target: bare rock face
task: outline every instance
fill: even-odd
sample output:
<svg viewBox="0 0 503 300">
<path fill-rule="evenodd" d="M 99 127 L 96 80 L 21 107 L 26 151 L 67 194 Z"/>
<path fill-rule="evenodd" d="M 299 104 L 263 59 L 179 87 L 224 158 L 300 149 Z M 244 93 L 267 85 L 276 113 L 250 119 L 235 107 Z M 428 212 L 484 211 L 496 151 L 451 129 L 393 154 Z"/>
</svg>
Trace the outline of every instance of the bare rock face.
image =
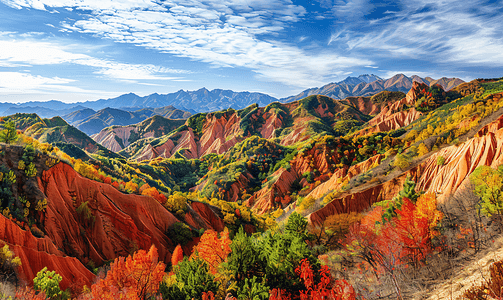
<svg viewBox="0 0 503 300">
<path fill-rule="evenodd" d="M 463 182 L 477 167 L 485 165 L 495 168 L 503 163 L 503 115 L 500 118 L 482 128 L 475 137 L 458 146 L 451 146 L 443 149 L 429 157 L 427 161 L 423 163 L 424 170 L 418 182 L 418 188 L 430 192 L 436 193 L 439 201 L 443 201 L 460 187 Z M 437 160 L 441 155 L 445 160 L 444 165 L 438 165 Z"/>
<path fill-rule="evenodd" d="M 45 267 L 49 270 L 54 270 L 63 277 L 60 283 L 60 288 L 65 291 L 68 287 L 73 292 L 81 292 L 84 285 L 89 287 L 92 283 L 95 277 L 95 275 L 90 271 L 76 258 L 67 256 L 60 256 L 41 251 L 37 251 L 33 249 L 16 245 L 10 245 L 10 249 L 14 251 L 15 255 L 21 259 L 22 265 L 17 269 L 20 275 L 20 279 L 28 283 L 32 283 L 38 272 Z"/>
<path fill-rule="evenodd" d="M 271 186 L 263 188 L 257 192 L 245 202 L 246 205 L 252 207 L 253 210 L 260 214 L 272 211 L 287 194 L 289 194 L 290 188 L 293 183 L 300 175 L 295 170 L 293 166 L 289 171 L 288 171 L 283 168 L 281 168 L 271 175 L 277 178 L 275 182 L 271 184 Z M 284 206 L 290 203 L 288 202 L 286 203 L 280 203 Z"/>
<path fill-rule="evenodd" d="M 112 129 L 106 130 L 102 130 L 98 133 L 91 136 L 91 138 L 99 143 L 108 149 L 114 152 L 117 152 L 121 150 L 125 147 L 129 146 L 129 139 L 131 135 L 131 132 L 138 132 L 137 127 L 133 126 L 122 126 L 120 127 L 116 127 Z M 122 142 L 122 146 L 118 141 L 119 138 Z"/>
<path fill-rule="evenodd" d="M 469 175 L 478 167 L 483 165 L 495 168 L 503 163 L 503 115 L 496 120 L 480 129 L 476 136 L 460 145 L 447 147 L 433 154 L 418 166 L 393 179 L 360 192 L 356 192 L 334 200 L 321 209 L 308 216 L 310 223 L 314 225 L 320 225 L 329 216 L 334 214 L 363 211 L 376 202 L 390 199 L 401 189 L 406 176 L 411 176 L 417 183 L 416 190 L 422 190 L 428 193 L 435 193 L 439 202 L 445 201 L 469 179 Z M 342 170 L 334 173 L 333 177 L 311 192 L 312 196 L 317 198 L 329 191 L 341 187 L 338 179 L 345 175 Z M 437 164 L 438 157 L 443 157 L 445 161 L 442 165 Z M 348 176 L 352 172 L 348 171 Z"/>
<path fill-rule="evenodd" d="M 43 267 L 48 267 L 48 270 L 56 270 L 64 278 L 60 284 L 61 288 L 65 289 L 71 286 L 80 287 L 91 284 L 94 278 L 94 274 L 89 271 L 80 261 L 75 258 L 67 256 L 57 248 L 47 236 L 43 238 L 37 238 L 28 230 L 24 230 L 2 215 L 0 215 L 0 240 L 6 243 L 9 247 L 21 260 L 22 264 L 17 270 L 20 276 L 20 279 L 28 283 L 32 283 L 35 276 Z"/>
<path fill-rule="evenodd" d="M 372 119 L 368 123 L 369 127 L 358 132 L 360 135 L 364 135 L 375 132 L 395 130 L 401 127 L 408 125 L 423 115 L 423 114 L 415 109 L 415 103 L 423 91 L 428 90 L 429 87 L 425 84 L 414 81 L 412 87 L 406 95 L 406 97 L 400 100 L 382 107 L 381 111 Z"/>
<path fill-rule="evenodd" d="M 45 172 L 39 180 L 39 188 L 47 197 L 48 203 L 43 222 L 46 233 L 56 246 L 77 257 L 85 262 L 91 260 L 98 265 L 106 260 L 113 259 L 119 256 L 127 256 L 132 248 L 148 249 L 154 243 L 158 249 L 160 258 L 169 262 L 170 256 L 169 249 L 174 248 L 165 234 L 167 228 L 176 222 L 176 218 L 151 197 L 122 194 L 110 185 L 99 183 L 82 177 L 66 164 L 60 163 Z M 95 221 L 87 219 L 75 211 L 86 202 L 88 209 Z"/>
<path fill-rule="evenodd" d="M 271 184 L 264 187 L 250 197 L 245 203 L 255 211 L 260 214 L 270 212 L 278 207 L 284 208 L 292 202 L 289 196 L 291 192 L 291 188 L 294 182 L 302 178 L 302 174 L 309 172 L 315 169 L 327 177 L 321 181 L 327 180 L 332 175 L 331 162 L 327 159 L 333 155 L 327 147 L 314 147 L 302 155 L 298 155 L 289 163 L 291 167 L 288 171 L 284 168 L 279 169 L 270 176 L 275 178 L 271 180 Z M 305 179 L 302 180 L 301 183 L 305 183 Z M 357 166 L 352 166 L 356 168 Z"/>
<path fill-rule="evenodd" d="M 324 195 L 332 191 L 342 188 L 344 181 L 348 181 L 352 178 L 358 175 L 366 172 L 374 166 L 379 164 L 384 157 L 382 154 L 378 154 L 366 160 L 348 168 L 344 168 L 336 170 L 329 180 L 321 184 L 317 187 L 308 195 L 316 199 L 320 198 Z"/>
</svg>

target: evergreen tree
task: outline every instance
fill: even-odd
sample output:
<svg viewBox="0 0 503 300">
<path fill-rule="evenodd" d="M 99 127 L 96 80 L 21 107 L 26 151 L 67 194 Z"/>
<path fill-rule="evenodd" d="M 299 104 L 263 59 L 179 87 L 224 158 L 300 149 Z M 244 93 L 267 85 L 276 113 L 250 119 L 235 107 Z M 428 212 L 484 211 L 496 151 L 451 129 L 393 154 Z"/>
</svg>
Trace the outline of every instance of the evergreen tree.
<svg viewBox="0 0 503 300">
<path fill-rule="evenodd" d="M 385 211 L 382 216 L 382 220 L 383 224 L 391 220 L 392 218 L 397 216 L 396 211 L 400 209 L 403 203 L 403 199 L 406 198 L 410 200 L 411 202 L 415 204 L 417 200 L 421 195 L 423 193 L 419 193 L 415 192 L 416 184 L 408 175 L 404 182 L 402 190 L 398 194 L 391 202 L 388 207 Z"/>
<path fill-rule="evenodd" d="M 3 124 L 3 128 L 4 128 L 0 133 L 0 142 L 4 142 L 5 143 L 10 144 L 16 141 L 18 138 L 16 127 L 14 122 L 12 121 L 8 121 Z"/>
</svg>

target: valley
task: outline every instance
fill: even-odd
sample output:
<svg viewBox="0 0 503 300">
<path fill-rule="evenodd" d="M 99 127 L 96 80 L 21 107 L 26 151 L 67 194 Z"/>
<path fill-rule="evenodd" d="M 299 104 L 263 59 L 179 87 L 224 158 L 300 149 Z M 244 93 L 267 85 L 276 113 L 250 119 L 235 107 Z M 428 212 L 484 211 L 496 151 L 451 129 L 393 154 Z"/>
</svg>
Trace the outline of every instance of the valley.
<svg viewBox="0 0 503 300">
<path fill-rule="evenodd" d="M 216 103 L 215 110 L 189 112 L 161 101 L 158 108 L 129 110 L 84 108 L 61 117 L 45 118 L 33 113 L 17 113 L 1 117 L 0 146 L 0 238 L 3 287 L 15 289 L 10 295 L 23 299 L 284 299 L 447 299 L 450 289 L 456 290 L 456 299 L 497 299 L 501 296 L 503 258 L 500 254 L 503 220 L 503 78 L 479 79 L 468 82 L 455 78 L 406 77 L 403 73 L 386 80 L 376 76 L 347 77 L 346 81 L 310 89 L 290 98 L 258 101 L 257 95 L 248 95 L 242 107 Z M 44 267 L 62 276 L 53 291 L 35 284 L 39 278 L 51 280 Z M 484 270 L 477 273 L 474 260 L 484 256 Z M 134 105 L 146 104 L 147 98 L 130 96 Z M 134 123 L 106 123 L 105 119 L 127 119 Z M 207 90 L 200 93 L 226 95 L 229 91 Z M 458 272 L 465 264 L 470 266 L 465 278 Z M 467 279 L 461 288 L 451 282 Z M 490 250 L 495 253 L 489 262 Z"/>
</svg>

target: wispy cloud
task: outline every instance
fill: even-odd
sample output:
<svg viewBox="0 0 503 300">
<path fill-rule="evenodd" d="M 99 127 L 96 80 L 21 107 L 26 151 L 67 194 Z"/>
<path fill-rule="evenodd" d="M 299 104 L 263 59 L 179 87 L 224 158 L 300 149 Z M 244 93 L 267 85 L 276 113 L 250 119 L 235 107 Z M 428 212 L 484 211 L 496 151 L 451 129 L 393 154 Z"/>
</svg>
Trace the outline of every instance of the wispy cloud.
<svg viewBox="0 0 503 300">
<path fill-rule="evenodd" d="M 422 0 L 424 1 L 401 1 L 402 10 L 390 13 L 383 17 L 344 27 L 344 34 L 339 33 L 333 36 L 332 40 L 346 45 L 353 52 L 367 52 L 376 57 L 391 57 L 429 60 L 433 63 L 442 63 L 446 62 L 469 65 L 503 66 L 503 13 L 503 7 L 500 0 L 495 3 L 480 0 L 472 1 L 455 1 L 451 0 L 435 1 Z"/>
<path fill-rule="evenodd" d="M 96 68 L 95 73 L 104 75 L 112 79 L 127 80 L 165 80 L 180 79 L 181 77 L 166 76 L 163 74 L 186 74 L 190 71 L 174 69 L 147 64 L 131 64 L 121 63 L 105 59 L 95 58 L 85 54 L 76 53 L 66 49 L 71 47 L 55 43 L 31 40 L 0 40 L 0 66 L 10 67 L 36 65 L 49 65 L 74 64 Z"/>
<path fill-rule="evenodd" d="M 338 74 L 342 74 L 355 67 L 373 64 L 372 60 L 346 56 L 329 51 L 315 53 L 284 42 L 279 42 L 271 38 L 265 39 L 264 35 L 273 36 L 280 34 L 283 29 L 300 20 L 307 13 L 303 6 L 295 5 L 289 0 L 260 0 L 250 1 L 212 0 L 208 1 L 196 0 L 187 1 L 177 0 L 163 2 L 142 0 L 116 1 L 80 0 L 67 1 L 59 0 L 1 0 L 6 4 L 20 9 L 25 7 L 38 9 L 71 8 L 81 10 L 91 10 L 91 14 L 81 14 L 82 19 L 74 21 L 67 20 L 61 24 L 61 29 L 100 36 L 121 43 L 127 43 L 211 64 L 216 67 L 241 67 L 251 69 L 258 77 L 290 85 L 306 87 L 317 85 Z M 106 71 L 121 77 L 122 72 L 112 72 Z"/>
<path fill-rule="evenodd" d="M 48 90 L 70 91 L 74 92 L 79 89 L 76 88 L 65 85 L 74 81 L 74 80 L 56 77 L 51 78 L 40 76 L 34 76 L 28 73 L 14 72 L 0 72 L 0 93 L 4 94 L 19 93 L 30 93 L 35 91 Z"/>
</svg>

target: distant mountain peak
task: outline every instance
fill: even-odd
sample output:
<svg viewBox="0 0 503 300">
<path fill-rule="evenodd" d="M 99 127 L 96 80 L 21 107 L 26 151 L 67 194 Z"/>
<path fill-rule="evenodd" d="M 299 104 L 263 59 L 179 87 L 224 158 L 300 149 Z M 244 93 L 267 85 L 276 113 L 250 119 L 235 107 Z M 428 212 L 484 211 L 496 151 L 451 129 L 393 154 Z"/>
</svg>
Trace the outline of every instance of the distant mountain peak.
<svg viewBox="0 0 503 300">
<path fill-rule="evenodd" d="M 371 96 L 376 94 L 384 90 L 393 91 L 400 91 L 406 93 L 410 90 L 414 81 L 425 84 L 429 86 L 438 83 L 447 91 L 464 82 L 458 78 L 450 78 L 434 80 L 430 77 L 422 78 L 416 75 L 409 77 L 402 73 L 398 73 L 388 79 L 383 79 L 376 75 L 372 75 L 364 74 L 357 77 L 348 77 L 343 81 L 336 83 L 330 83 L 320 88 L 315 88 L 307 89 L 297 95 L 281 99 L 280 102 L 289 102 L 301 99 L 314 94 L 329 96 L 334 99 L 344 99 L 348 97 Z"/>
<path fill-rule="evenodd" d="M 376 75 L 372 74 L 361 74 L 363 75 L 359 75 L 358 78 L 359 79 L 364 82 L 369 83 L 379 80 L 383 80 L 383 79 Z"/>
</svg>

